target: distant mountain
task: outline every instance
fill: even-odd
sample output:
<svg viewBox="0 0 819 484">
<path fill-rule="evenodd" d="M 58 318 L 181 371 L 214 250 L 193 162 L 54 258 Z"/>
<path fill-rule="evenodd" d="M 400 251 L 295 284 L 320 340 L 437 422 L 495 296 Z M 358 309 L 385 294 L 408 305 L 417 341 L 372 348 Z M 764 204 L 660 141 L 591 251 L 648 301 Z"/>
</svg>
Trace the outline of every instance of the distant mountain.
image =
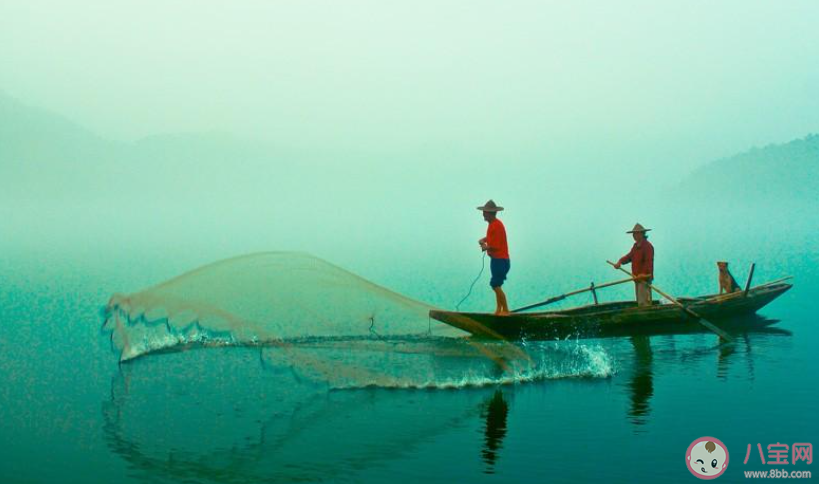
<svg viewBox="0 0 819 484">
<path fill-rule="evenodd" d="M 43 162 L 92 160 L 102 157 L 110 157 L 122 149 L 122 144 L 103 139 L 90 131 L 57 114 L 24 104 L 0 91 L 0 165 L 14 163 L 39 163 Z"/>
<path fill-rule="evenodd" d="M 99 185 L 100 173 L 124 156 L 127 145 L 102 138 L 77 124 L 57 114 L 28 105 L 0 92 L 0 200 L 5 205 L 20 208 L 43 202 L 56 202 L 60 204 L 92 195 Z"/>
<path fill-rule="evenodd" d="M 676 194 L 703 200 L 731 200 L 741 204 L 751 201 L 758 202 L 790 202 L 815 201 L 819 200 L 819 135 L 813 134 L 804 138 L 781 144 L 774 144 L 761 148 L 756 148 L 734 156 L 712 162 L 702 167 L 681 183 Z"/>
<path fill-rule="evenodd" d="M 24 104 L 0 91 L 0 199 L 17 207 L 39 203 L 120 203 L 126 199 L 136 203 L 146 200 L 167 201 L 209 198 L 233 185 L 242 187 L 246 191 L 265 190 L 293 168 L 281 150 L 266 144 L 221 133 L 199 133 L 150 136 L 133 143 L 113 141 L 101 137 L 58 114 Z"/>
<path fill-rule="evenodd" d="M 319 157 L 221 133 L 197 133 L 151 136 L 133 143 L 107 140 L 60 115 L 19 102 L 0 91 L 0 199 L 16 207 L 35 202 L 54 203 L 66 202 L 109 205 L 126 201 L 135 205 L 149 201 L 161 204 L 166 202 L 219 204 L 223 200 L 251 205 L 273 194 L 283 198 L 289 193 L 327 192 L 341 198 L 358 190 L 354 184 L 337 183 L 338 178 L 350 176 L 352 168 L 344 163 L 325 163 Z M 809 207 L 819 199 L 819 134 L 787 143 L 767 146 L 707 164 L 683 181 L 675 190 L 664 192 L 660 198 L 672 207 L 696 201 L 719 204 L 723 207 L 786 201 Z M 363 168 L 357 176 L 373 187 L 394 181 L 401 169 Z"/>
</svg>

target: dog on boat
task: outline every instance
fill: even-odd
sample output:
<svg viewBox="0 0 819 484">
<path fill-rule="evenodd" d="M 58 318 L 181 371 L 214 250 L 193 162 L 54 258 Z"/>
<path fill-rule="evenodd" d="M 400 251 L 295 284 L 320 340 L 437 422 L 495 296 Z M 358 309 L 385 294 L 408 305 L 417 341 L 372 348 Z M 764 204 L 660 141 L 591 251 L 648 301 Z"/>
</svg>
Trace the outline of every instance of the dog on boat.
<svg viewBox="0 0 819 484">
<path fill-rule="evenodd" d="M 736 292 L 740 290 L 739 285 L 731 274 L 728 269 L 728 262 L 721 261 L 716 263 L 719 269 L 719 294 Z"/>
</svg>

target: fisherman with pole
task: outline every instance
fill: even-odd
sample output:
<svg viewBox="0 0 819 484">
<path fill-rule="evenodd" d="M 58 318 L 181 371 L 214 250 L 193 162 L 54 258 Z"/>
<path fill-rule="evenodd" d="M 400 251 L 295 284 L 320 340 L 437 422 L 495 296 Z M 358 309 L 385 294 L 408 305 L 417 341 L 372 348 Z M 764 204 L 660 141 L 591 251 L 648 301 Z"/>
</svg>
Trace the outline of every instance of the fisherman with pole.
<svg viewBox="0 0 819 484">
<path fill-rule="evenodd" d="M 645 229 L 641 224 L 636 223 L 633 229 L 625 233 L 632 233 L 635 243 L 629 252 L 625 255 L 614 265 L 615 269 L 620 269 L 621 265 L 632 263 L 632 273 L 635 280 L 635 290 L 638 306 L 652 306 L 652 297 L 650 285 L 653 279 L 654 251 L 653 245 L 649 242 L 646 233 L 652 229 Z"/>
<path fill-rule="evenodd" d="M 635 243 L 631 250 L 616 263 L 606 261 L 615 268 L 634 278 L 635 282 L 635 288 L 638 306 L 652 306 L 651 291 L 653 290 L 677 306 L 685 313 L 703 326 L 716 334 L 726 342 L 734 341 L 726 332 L 686 306 L 669 294 L 652 284 L 653 276 L 654 249 L 647 239 L 646 232 L 652 229 L 645 229 L 641 224 L 637 223 L 632 230 L 627 232 L 633 234 Z M 632 272 L 622 269 L 621 264 L 632 263 Z"/>
</svg>

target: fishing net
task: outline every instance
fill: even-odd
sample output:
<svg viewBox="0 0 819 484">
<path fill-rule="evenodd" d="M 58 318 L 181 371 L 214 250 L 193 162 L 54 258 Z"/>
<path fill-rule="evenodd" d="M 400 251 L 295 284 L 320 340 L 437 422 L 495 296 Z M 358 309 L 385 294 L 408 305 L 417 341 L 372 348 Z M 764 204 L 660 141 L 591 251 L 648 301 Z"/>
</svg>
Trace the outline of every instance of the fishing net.
<svg viewBox="0 0 819 484">
<path fill-rule="evenodd" d="M 259 346 L 259 359 L 266 367 L 286 369 L 297 377 L 329 384 L 333 388 L 389 387 L 398 388 L 433 388 L 490 385 L 568 376 L 607 377 L 612 369 L 604 350 L 579 346 L 559 349 L 548 345 L 511 343 L 503 341 L 473 341 L 458 329 L 429 319 L 430 306 L 398 294 L 315 257 L 301 253 L 270 252 L 244 256 L 213 263 L 134 294 L 112 296 L 103 327 L 122 362 L 154 352 L 213 346 Z"/>
<path fill-rule="evenodd" d="M 188 343 L 270 343 L 312 338 L 335 338 L 465 334 L 446 325 L 428 320 L 430 306 L 395 293 L 318 258 L 303 253 L 271 252 L 238 257 L 207 265 L 155 286 L 133 294 L 116 294 L 109 301 L 104 329 L 111 331 L 111 341 L 124 361 L 152 351 Z"/>
</svg>

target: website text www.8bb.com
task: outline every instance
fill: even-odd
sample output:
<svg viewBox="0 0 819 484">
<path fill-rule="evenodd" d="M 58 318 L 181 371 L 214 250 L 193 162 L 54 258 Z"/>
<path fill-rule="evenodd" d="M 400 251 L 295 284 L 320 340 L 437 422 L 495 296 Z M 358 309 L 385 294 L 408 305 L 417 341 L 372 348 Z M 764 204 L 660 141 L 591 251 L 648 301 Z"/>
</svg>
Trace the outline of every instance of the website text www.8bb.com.
<svg viewBox="0 0 819 484">
<path fill-rule="evenodd" d="M 775 479 L 785 479 L 789 478 L 796 479 L 811 479 L 811 471 L 791 471 L 776 469 L 770 469 L 772 470 L 756 471 L 744 471 L 745 478 Z"/>
</svg>

